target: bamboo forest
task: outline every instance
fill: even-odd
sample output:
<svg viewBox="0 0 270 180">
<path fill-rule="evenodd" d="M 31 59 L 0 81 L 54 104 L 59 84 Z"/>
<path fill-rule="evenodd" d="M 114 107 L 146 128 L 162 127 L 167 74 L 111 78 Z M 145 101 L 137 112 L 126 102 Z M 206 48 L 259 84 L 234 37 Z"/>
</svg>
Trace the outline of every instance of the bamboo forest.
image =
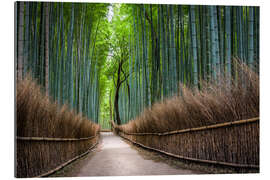
<svg viewBox="0 0 270 180">
<path fill-rule="evenodd" d="M 145 174 L 143 170 L 153 165 L 147 161 L 140 169 L 136 164 L 135 154 L 130 161 L 120 149 L 109 156 L 100 154 L 100 158 L 118 158 L 109 162 L 118 163 L 127 170 L 122 170 L 116 165 L 111 165 L 109 169 L 116 174 L 107 173 L 105 161 L 94 162 L 94 156 L 86 166 L 87 172 L 83 169 L 65 174 L 61 170 L 65 166 L 100 146 L 105 148 L 107 142 L 122 143 L 152 151 L 174 157 L 179 161 L 206 164 L 201 166 L 208 166 L 213 163 L 217 167 L 208 171 L 195 165 L 180 167 L 172 174 L 223 173 L 259 172 L 259 71 L 260 49 L 260 8 L 253 6 L 230 6 L 163 4 L 127 4 L 60 2 L 15 2 L 15 67 L 16 85 L 15 102 L 16 126 L 15 130 L 16 140 L 16 148 L 15 177 L 130 175 L 155 175 L 170 174 L 170 169 L 158 170 L 160 174 L 153 171 Z M 126 159 L 121 165 L 121 157 Z M 133 171 L 127 168 L 133 166 Z M 102 169 L 103 173 L 98 174 Z"/>
</svg>

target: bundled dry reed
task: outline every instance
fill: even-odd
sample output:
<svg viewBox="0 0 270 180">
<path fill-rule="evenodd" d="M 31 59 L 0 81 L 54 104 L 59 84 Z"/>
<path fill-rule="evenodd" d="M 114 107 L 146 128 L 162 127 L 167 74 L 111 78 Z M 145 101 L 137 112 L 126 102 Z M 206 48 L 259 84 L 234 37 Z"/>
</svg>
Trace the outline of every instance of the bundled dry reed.
<svg viewBox="0 0 270 180">
<path fill-rule="evenodd" d="M 236 78 L 230 80 L 230 84 L 227 77 L 219 77 L 220 81 L 213 83 L 204 83 L 200 91 L 191 89 L 186 87 L 181 88 L 182 96 L 176 96 L 155 104 L 150 108 L 146 109 L 142 114 L 126 124 L 119 126 L 114 125 L 116 131 L 119 135 L 145 147 L 185 159 L 229 165 L 240 167 L 259 167 L 259 121 L 257 121 L 259 116 L 259 76 L 245 65 L 237 62 L 236 71 Z M 254 117 L 254 120 L 247 122 L 241 120 L 249 119 Z M 190 131 L 190 129 L 196 129 L 199 131 Z M 240 122 L 244 123 L 229 123 L 227 122 Z M 217 126 L 220 128 L 207 128 Z M 179 131 L 176 133 L 169 133 L 174 131 Z"/>
<path fill-rule="evenodd" d="M 208 83 L 204 82 L 201 90 L 193 90 L 184 86 L 181 87 L 182 96 L 177 96 L 167 99 L 162 102 L 155 103 L 152 107 L 144 110 L 141 115 L 128 123 L 117 127 L 121 130 L 130 133 L 158 133 L 203 126 L 220 123 L 252 118 L 259 116 L 259 79 L 258 75 L 248 68 L 246 65 L 238 63 L 237 70 L 238 74 L 237 79 L 231 79 L 231 83 L 228 85 L 226 78 L 219 78 L 220 80 L 215 83 Z"/>
<path fill-rule="evenodd" d="M 87 151 L 92 146 L 97 143 L 99 131 L 99 126 L 81 115 L 69 110 L 66 105 L 60 107 L 57 104 L 50 101 L 48 96 L 42 93 L 40 86 L 38 85 L 28 76 L 28 77 L 17 83 L 16 94 L 16 134 L 17 138 L 16 149 L 16 177 L 31 177 L 38 176 L 51 170 L 71 159 Z M 94 137 L 89 139 L 74 141 L 61 141 L 62 138 L 78 139 L 79 138 L 85 138 L 88 137 Z M 59 141 L 31 140 L 31 138 L 35 138 L 60 139 Z"/>
</svg>

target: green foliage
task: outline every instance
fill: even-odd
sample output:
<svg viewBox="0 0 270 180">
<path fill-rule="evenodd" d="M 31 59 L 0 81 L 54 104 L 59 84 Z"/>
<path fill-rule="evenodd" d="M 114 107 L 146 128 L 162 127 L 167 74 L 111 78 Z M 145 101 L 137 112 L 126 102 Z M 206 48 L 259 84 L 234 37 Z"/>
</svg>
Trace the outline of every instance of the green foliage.
<svg viewBox="0 0 270 180">
<path fill-rule="evenodd" d="M 113 4 L 114 15 L 112 19 L 111 26 L 112 35 L 111 40 L 112 56 L 109 61 L 106 73 L 110 79 L 116 79 L 117 63 L 124 53 L 129 60 L 123 65 L 123 72 L 129 72 L 130 76 L 128 83 L 123 85 L 120 92 L 121 96 L 119 101 L 121 121 L 126 122 L 126 118 L 131 119 L 140 114 L 143 109 L 157 101 L 163 100 L 171 96 L 177 95 L 181 95 L 180 81 L 182 86 L 189 86 L 196 89 L 201 87 L 204 81 L 210 81 L 214 80 L 218 83 L 220 77 L 226 74 L 228 78 L 232 77 L 237 78 L 238 75 L 230 68 L 235 65 L 231 61 L 232 56 L 243 57 L 241 49 L 236 49 L 236 53 L 232 53 L 231 49 L 238 47 L 245 47 L 245 42 L 249 42 L 249 56 L 244 56 L 251 58 L 258 48 L 253 48 L 256 43 L 254 36 L 257 29 L 254 28 L 259 16 L 253 17 L 256 14 L 249 10 L 254 8 L 257 13 L 258 9 L 254 7 L 238 7 L 237 16 L 239 20 L 235 21 L 229 16 L 236 15 L 228 12 L 232 7 L 174 5 L 120 4 Z M 239 26 L 249 31 L 249 37 L 239 30 Z M 115 86 L 112 84 L 113 91 L 115 93 Z M 245 23 L 241 19 L 246 19 Z"/>
<path fill-rule="evenodd" d="M 84 3 L 50 3 L 49 44 L 49 95 L 61 105 L 65 104 L 101 124 L 103 128 L 109 128 L 109 121 L 117 116 L 114 103 L 118 101 L 119 115 L 122 122 L 127 122 L 141 113 L 145 107 L 149 107 L 154 103 L 175 95 L 181 95 L 181 86 L 188 86 L 194 89 L 199 89 L 204 81 L 219 81 L 219 76 L 225 75 L 236 79 L 240 74 L 234 73 L 235 65 L 230 59 L 235 55 L 251 66 L 259 62 L 259 7 L 230 7 L 174 5 Z M 40 84 L 44 85 L 45 80 L 44 47 L 44 9 L 43 2 L 27 2 L 23 5 L 25 11 L 16 14 L 24 14 L 23 18 L 18 16 L 19 23 L 24 24 L 24 44 L 18 43 L 18 51 L 23 45 L 23 62 L 17 53 L 18 62 L 23 63 L 22 68 L 25 72 L 30 71 Z M 117 86 L 117 80 L 121 81 L 120 85 Z M 119 98 L 115 99 L 117 93 Z M 18 71 L 22 70 L 18 66 Z"/>
</svg>

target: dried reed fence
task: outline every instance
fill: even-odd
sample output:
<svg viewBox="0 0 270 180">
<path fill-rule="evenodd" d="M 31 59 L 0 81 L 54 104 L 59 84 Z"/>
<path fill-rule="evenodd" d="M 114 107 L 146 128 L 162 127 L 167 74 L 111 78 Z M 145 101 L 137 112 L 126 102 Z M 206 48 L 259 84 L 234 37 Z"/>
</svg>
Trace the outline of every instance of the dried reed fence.
<svg viewBox="0 0 270 180">
<path fill-rule="evenodd" d="M 29 77 L 17 83 L 16 94 L 16 150 L 15 173 L 16 177 L 38 177 L 47 176 L 78 158 L 88 153 L 98 143 L 99 137 L 100 126 L 90 121 L 85 117 L 69 110 L 67 106 L 59 107 L 59 105 L 50 101 L 48 96 L 43 93 L 38 85 Z"/>
<path fill-rule="evenodd" d="M 243 64 L 236 62 L 235 73 L 237 76 L 229 80 L 225 77 L 220 77 L 218 82 L 206 83 L 202 85 L 200 90 L 186 87 L 182 87 L 181 92 L 181 96 L 176 96 L 156 103 L 151 107 L 146 109 L 137 117 L 126 124 L 120 125 L 116 125 L 112 122 L 115 132 L 133 142 L 142 146 L 168 154 L 180 158 L 218 164 L 228 165 L 236 167 L 259 168 L 259 78 L 257 74 Z"/>
<path fill-rule="evenodd" d="M 259 135 L 258 131 L 259 127 L 259 118 L 251 118 L 253 119 L 243 120 L 227 123 L 222 123 L 214 125 L 195 128 L 183 129 L 183 130 L 160 133 L 127 133 L 116 128 L 119 135 L 135 144 L 137 144 L 145 148 L 157 151 L 175 157 L 187 160 L 208 163 L 224 165 L 233 167 L 250 168 L 259 168 Z M 114 124 L 113 127 L 117 127 Z"/>
<path fill-rule="evenodd" d="M 91 151 L 91 149 L 95 147 L 98 142 L 99 136 L 98 134 L 91 138 L 75 139 L 62 139 L 58 138 L 54 139 L 40 138 L 35 137 L 33 138 L 17 137 L 17 170 L 16 177 L 40 177 L 47 176 L 51 174 L 65 166 L 75 160 L 81 157 Z"/>
</svg>

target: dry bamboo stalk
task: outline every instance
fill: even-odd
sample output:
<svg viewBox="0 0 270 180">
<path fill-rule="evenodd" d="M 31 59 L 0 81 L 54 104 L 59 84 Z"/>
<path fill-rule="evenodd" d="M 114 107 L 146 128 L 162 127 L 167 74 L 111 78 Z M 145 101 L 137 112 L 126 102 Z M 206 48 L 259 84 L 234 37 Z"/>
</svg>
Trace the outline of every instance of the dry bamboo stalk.
<svg viewBox="0 0 270 180">
<path fill-rule="evenodd" d="M 225 127 L 229 126 L 242 124 L 246 123 L 250 123 L 254 122 L 259 121 L 259 117 L 255 117 L 255 118 L 248 119 L 236 121 L 230 122 L 221 123 L 212 125 L 204 126 L 195 128 L 191 128 L 179 130 L 167 132 L 161 133 L 129 133 L 122 131 L 124 133 L 128 135 L 136 135 L 140 136 L 147 135 L 155 135 L 160 136 L 176 134 L 184 133 L 194 131 L 198 131 L 211 129 Z M 112 123 L 114 128 L 117 127 L 114 123 L 113 121 Z M 121 131 L 120 128 L 119 130 Z"/>
<path fill-rule="evenodd" d="M 200 162 L 214 164 L 229 166 L 233 167 L 248 168 L 252 168 L 259 169 L 259 165 L 247 164 L 240 164 L 224 162 L 209 160 L 199 159 L 188 157 L 177 155 L 164 151 L 157 149 L 146 146 L 140 143 L 134 141 L 120 134 L 119 134 L 122 138 L 126 139 L 131 142 L 138 145 L 143 147 L 147 149 L 153 150 L 158 152 L 163 153 L 167 155 L 181 159 L 188 160 L 196 162 Z"/>
<path fill-rule="evenodd" d="M 17 136 L 16 138 L 17 140 L 30 141 L 74 141 L 87 140 L 95 138 L 95 137 L 99 135 L 97 134 L 98 135 L 88 137 L 82 138 L 57 138 L 41 137 L 23 137 Z"/>
</svg>

